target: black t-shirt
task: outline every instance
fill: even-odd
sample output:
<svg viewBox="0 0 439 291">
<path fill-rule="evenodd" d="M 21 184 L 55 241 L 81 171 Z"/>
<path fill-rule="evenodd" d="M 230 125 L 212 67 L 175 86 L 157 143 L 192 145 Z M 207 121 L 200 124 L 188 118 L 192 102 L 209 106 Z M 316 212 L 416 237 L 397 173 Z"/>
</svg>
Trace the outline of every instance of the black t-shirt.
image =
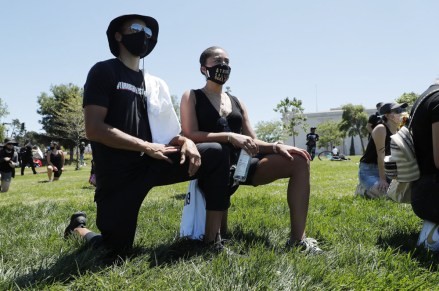
<svg viewBox="0 0 439 291">
<path fill-rule="evenodd" d="M 364 154 L 360 160 L 360 162 L 366 163 L 369 164 L 378 164 L 377 157 L 378 159 L 375 142 L 371 136 L 368 143 Z M 384 123 L 385 129 L 386 127 L 385 148 L 385 155 L 390 155 L 390 137 L 392 134 L 386 125 Z"/>
<path fill-rule="evenodd" d="M 14 168 L 10 167 L 10 162 L 5 162 L 4 159 L 5 157 L 9 157 L 10 158 L 12 162 L 17 163 L 18 161 L 18 154 L 13 150 L 12 150 L 8 153 L 4 148 L 0 150 L 0 172 L 13 172 L 14 170 Z"/>
<path fill-rule="evenodd" d="M 306 136 L 307 141 L 306 145 L 311 146 L 315 146 L 317 141 L 319 140 L 319 135 L 315 133 L 308 133 Z"/>
<path fill-rule="evenodd" d="M 411 127 L 412 127 L 413 140 L 417 159 L 420 169 L 421 175 L 439 173 L 439 170 L 435 167 L 433 154 L 432 133 L 432 124 L 439 121 L 439 94 L 436 93 L 432 96 L 428 97 L 418 108 L 413 119 Z M 414 107 L 416 106 L 420 99 L 415 102 Z"/>
<path fill-rule="evenodd" d="M 152 141 L 148 118 L 146 108 L 146 93 L 144 89 L 144 79 L 142 71 L 134 71 L 125 66 L 119 59 L 110 59 L 96 64 L 90 69 L 84 88 L 83 106 L 92 105 L 96 105 L 104 107 L 108 110 L 105 119 L 106 123 L 128 134 L 139 138 L 143 140 Z M 100 143 L 95 142 L 91 142 L 92 150 L 97 173 L 113 174 L 122 168 L 133 166 L 142 161 L 139 152 L 125 150 L 112 148 Z"/>
</svg>

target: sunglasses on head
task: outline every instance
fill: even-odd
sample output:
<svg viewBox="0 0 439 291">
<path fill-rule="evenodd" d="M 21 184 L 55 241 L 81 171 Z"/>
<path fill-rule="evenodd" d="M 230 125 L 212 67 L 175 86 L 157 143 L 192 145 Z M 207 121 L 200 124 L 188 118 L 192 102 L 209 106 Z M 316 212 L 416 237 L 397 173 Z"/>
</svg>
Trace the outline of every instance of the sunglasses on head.
<svg viewBox="0 0 439 291">
<path fill-rule="evenodd" d="M 137 33 L 141 32 L 142 30 L 145 33 L 147 38 L 151 38 L 152 37 L 152 33 L 151 29 L 147 27 L 137 23 L 135 23 L 131 25 L 130 24 L 129 28 L 132 32 Z"/>
</svg>

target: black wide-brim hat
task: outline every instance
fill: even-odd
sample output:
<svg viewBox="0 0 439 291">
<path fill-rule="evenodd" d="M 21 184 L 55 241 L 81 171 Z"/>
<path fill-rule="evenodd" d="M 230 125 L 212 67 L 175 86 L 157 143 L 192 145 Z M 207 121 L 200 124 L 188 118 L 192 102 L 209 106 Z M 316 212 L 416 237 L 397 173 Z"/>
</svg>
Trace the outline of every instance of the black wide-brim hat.
<svg viewBox="0 0 439 291">
<path fill-rule="evenodd" d="M 149 41 L 148 49 L 144 55 L 140 56 L 140 59 L 148 55 L 154 48 L 157 42 L 159 30 L 158 22 L 153 18 L 149 16 L 145 16 L 136 14 L 130 14 L 128 15 L 123 15 L 116 18 L 111 21 L 106 32 L 108 40 L 111 53 L 116 57 L 120 56 L 119 55 L 119 47 L 118 43 L 115 38 L 115 33 L 118 32 L 122 25 L 127 21 L 133 19 L 139 19 L 145 22 L 146 26 L 151 29 L 152 35 Z"/>
<path fill-rule="evenodd" d="M 8 144 L 11 144 L 15 146 L 19 144 L 14 140 L 7 138 L 6 139 L 5 137 L 4 142 L 2 146 L 4 146 Z"/>
</svg>

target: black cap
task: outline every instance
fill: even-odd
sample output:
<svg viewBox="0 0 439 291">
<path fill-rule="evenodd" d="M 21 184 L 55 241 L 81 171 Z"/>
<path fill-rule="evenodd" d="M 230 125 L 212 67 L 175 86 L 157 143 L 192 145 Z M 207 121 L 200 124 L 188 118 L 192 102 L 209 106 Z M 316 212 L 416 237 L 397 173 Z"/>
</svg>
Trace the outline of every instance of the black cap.
<svg viewBox="0 0 439 291">
<path fill-rule="evenodd" d="M 406 103 L 401 104 L 397 103 L 385 103 L 385 105 L 384 103 L 380 109 L 380 112 L 379 112 L 381 115 L 389 113 L 393 110 L 400 108 L 404 109 L 405 108 L 409 105 Z"/>
<path fill-rule="evenodd" d="M 158 22 L 153 18 L 149 16 L 145 16 L 136 14 L 130 14 L 128 15 L 123 15 L 116 18 L 111 21 L 106 32 L 111 53 L 116 57 L 120 56 L 119 55 L 119 47 L 118 43 L 115 38 L 115 33 L 118 32 L 122 25 L 127 21 L 133 19 L 139 19 L 145 22 L 146 26 L 151 29 L 152 35 L 149 41 L 148 49 L 144 55 L 140 56 L 140 59 L 148 55 L 154 48 L 157 42 L 159 29 Z"/>
</svg>

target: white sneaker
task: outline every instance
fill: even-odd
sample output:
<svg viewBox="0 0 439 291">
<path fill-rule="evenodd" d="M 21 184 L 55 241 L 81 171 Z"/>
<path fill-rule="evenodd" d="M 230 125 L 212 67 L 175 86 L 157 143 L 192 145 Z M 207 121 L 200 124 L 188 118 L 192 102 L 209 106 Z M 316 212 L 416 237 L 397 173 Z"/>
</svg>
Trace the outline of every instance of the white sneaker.
<svg viewBox="0 0 439 291">
<path fill-rule="evenodd" d="M 430 221 L 424 220 L 422 229 L 421 230 L 418 240 L 417 245 L 419 246 L 423 245 L 425 248 L 434 252 L 439 251 L 439 224 Z"/>
<path fill-rule="evenodd" d="M 300 248 L 303 253 L 310 254 L 319 254 L 323 253 L 323 250 L 319 248 L 318 244 L 316 239 L 305 237 L 301 241 L 295 242 L 291 242 L 288 238 L 286 245 L 288 247 L 296 247 Z"/>
</svg>

